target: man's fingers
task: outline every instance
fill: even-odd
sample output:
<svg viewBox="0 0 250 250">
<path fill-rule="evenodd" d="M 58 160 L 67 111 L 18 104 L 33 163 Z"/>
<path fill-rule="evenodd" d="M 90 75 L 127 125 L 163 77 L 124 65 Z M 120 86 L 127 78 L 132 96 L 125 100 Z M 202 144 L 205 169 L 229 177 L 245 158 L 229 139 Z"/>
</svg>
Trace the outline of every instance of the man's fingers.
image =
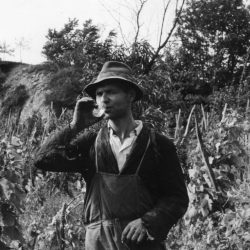
<svg viewBox="0 0 250 250">
<path fill-rule="evenodd" d="M 143 242 L 141 241 L 145 238 L 146 232 L 142 231 L 137 239 L 137 243 Z"/>
<path fill-rule="evenodd" d="M 93 99 L 84 97 L 85 98 L 83 98 L 79 100 L 78 101 L 76 105 L 82 109 L 89 109 L 91 107 L 95 107 L 96 105 L 94 100 Z"/>
<path fill-rule="evenodd" d="M 130 228 L 129 223 L 124 229 L 122 233 L 122 234 L 121 238 L 123 242 L 125 238 L 126 238 L 127 234 L 128 233 Z"/>
<path fill-rule="evenodd" d="M 135 232 L 135 228 L 134 227 L 130 227 L 130 229 L 127 234 L 126 239 L 128 240 L 132 240 L 132 238 Z"/>
<path fill-rule="evenodd" d="M 139 243 L 145 238 L 146 234 L 146 230 L 143 225 L 140 219 L 136 219 L 128 224 L 125 228 L 122 233 L 122 241 L 132 241 L 136 243 Z"/>
<path fill-rule="evenodd" d="M 141 230 L 137 228 L 133 233 L 132 237 L 131 235 L 131 240 L 135 242 L 135 240 L 136 242 L 141 233 Z"/>
<path fill-rule="evenodd" d="M 88 97 L 83 97 L 79 99 L 78 102 L 85 102 L 90 101 L 94 101 L 92 98 Z"/>
</svg>

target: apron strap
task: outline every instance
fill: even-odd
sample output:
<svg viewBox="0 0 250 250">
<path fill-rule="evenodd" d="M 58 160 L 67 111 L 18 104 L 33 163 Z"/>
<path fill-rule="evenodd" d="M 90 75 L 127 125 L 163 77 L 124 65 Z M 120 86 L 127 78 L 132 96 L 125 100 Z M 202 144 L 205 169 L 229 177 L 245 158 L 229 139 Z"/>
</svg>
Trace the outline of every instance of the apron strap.
<svg viewBox="0 0 250 250">
<path fill-rule="evenodd" d="M 142 156 L 138 166 L 135 174 L 138 175 L 139 172 L 141 168 L 142 163 L 145 157 L 145 156 L 150 144 L 150 142 L 155 143 L 155 133 L 151 128 L 149 135 L 149 136 L 145 150 Z M 96 172 L 99 173 L 98 158 L 98 149 L 97 145 L 102 132 L 103 128 L 101 128 L 98 133 L 95 141 L 95 158 Z"/>
<path fill-rule="evenodd" d="M 149 134 L 149 136 L 145 150 L 142 157 L 141 158 L 140 162 L 138 166 L 135 174 L 138 175 L 139 171 L 140 171 L 142 163 L 145 157 L 147 151 L 149 147 L 151 141 L 151 137 Z"/>
<path fill-rule="evenodd" d="M 95 160 L 96 172 L 99 173 L 98 158 L 98 151 L 97 147 L 98 149 L 97 145 L 102 132 L 102 128 L 101 128 L 98 133 L 95 140 Z"/>
</svg>

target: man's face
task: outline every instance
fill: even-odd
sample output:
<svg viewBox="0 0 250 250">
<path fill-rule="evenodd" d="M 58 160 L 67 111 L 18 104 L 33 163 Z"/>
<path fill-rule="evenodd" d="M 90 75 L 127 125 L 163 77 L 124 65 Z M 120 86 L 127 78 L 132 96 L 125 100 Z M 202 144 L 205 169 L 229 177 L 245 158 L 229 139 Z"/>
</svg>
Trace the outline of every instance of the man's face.
<svg viewBox="0 0 250 250">
<path fill-rule="evenodd" d="M 104 109 L 105 118 L 113 120 L 119 119 L 125 117 L 131 110 L 131 104 L 133 100 L 133 95 L 131 91 L 125 92 L 122 88 L 117 85 L 113 83 L 108 83 L 96 89 L 96 100 L 97 104 L 100 108 Z"/>
</svg>

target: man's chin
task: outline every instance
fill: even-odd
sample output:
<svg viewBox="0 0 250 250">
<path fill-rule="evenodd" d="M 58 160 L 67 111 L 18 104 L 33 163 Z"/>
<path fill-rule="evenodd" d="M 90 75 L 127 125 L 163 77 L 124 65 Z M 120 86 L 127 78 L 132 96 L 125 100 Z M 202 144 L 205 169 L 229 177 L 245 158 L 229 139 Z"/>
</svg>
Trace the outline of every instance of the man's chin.
<svg viewBox="0 0 250 250">
<path fill-rule="evenodd" d="M 104 115 L 104 119 L 114 120 L 119 119 L 119 116 L 111 113 L 105 113 Z"/>
<path fill-rule="evenodd" d="M 111 114 L 107 113 L 104 114 L 104 119 L 109 119 L 113 116 Z"/>
</svg>

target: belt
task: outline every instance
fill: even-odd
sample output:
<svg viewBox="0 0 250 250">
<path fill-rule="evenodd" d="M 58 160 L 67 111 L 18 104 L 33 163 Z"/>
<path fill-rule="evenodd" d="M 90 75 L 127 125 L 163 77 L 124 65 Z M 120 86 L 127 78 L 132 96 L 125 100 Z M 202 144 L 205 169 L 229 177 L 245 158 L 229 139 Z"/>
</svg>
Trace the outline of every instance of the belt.
<svg viewBox="0 0 250 250">
<path fill-rule="evenodd" d="M 85 228 L 89 229 L 94 228 L 101 225 L 107 226 L 112 225 L 117 225 L 126 224 L 130 222 L 132 220 L 122 220 L 118 218 L 113 218 L 115 219 L 111 219 L 99 220 L 95 222 L 90 222 L 92 223 L 85 224 Z"/>
</svg>

